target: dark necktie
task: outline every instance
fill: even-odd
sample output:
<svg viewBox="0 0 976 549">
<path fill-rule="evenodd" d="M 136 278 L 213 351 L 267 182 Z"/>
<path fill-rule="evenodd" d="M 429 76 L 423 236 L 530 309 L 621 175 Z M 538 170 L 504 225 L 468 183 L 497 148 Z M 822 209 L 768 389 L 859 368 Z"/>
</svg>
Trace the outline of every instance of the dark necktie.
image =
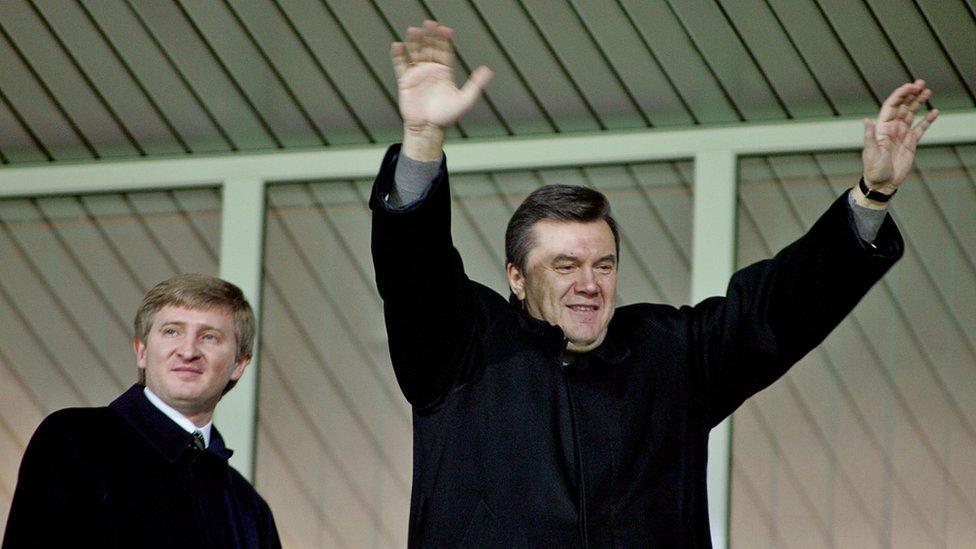
<svg viewBox="0 0 976 549">
<path fill-rule="evenodd" d="M 204 437 L 201 431 L 194 431 L 192 436 L 193 438 L 192 442 L 195 447 L 199 450 L 205 450 L 206 446 Z"/>
</svg>

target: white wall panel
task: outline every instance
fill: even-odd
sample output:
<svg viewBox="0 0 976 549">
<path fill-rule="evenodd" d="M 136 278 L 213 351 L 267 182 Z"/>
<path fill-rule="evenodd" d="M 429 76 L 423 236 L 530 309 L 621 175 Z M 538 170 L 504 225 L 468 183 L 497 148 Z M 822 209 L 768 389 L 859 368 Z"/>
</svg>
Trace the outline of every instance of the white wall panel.
<svg viewBox="0 0 976 549">
<path fill-rule="evenodd" d="M 976 456 L 976 355 L 971 341 L 975 308 L 966 306 L 976 285 L 973 257 L 971 216 L 976 194 L 971 146 L 921 148 L 917 166 L 893 202 L 892 213 L 907 243 L 904 257 L 866 297 L 849 318 L 781 380 L 746 403 L 733 417 L 732 546 L 968 546 L 976 534 L 976 487 L 973 474 Z M 860 155 L 852 153 L 746 158 L 740 162 L 739 225 L 739 266 L 770 255 L 806 230 L 834 198 L 860 178 Z"/>
</svg>

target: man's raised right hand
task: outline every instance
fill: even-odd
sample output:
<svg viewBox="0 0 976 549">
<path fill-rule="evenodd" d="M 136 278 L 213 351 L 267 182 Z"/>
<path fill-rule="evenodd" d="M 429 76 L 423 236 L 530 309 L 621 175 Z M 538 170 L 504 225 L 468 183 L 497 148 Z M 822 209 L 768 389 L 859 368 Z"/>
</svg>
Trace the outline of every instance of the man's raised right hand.
<svg viewBox="0 0 976 549">
<path fill-rule="evenodd" d="M 406 42 L 394 42 L 391 47 L 391 56 L 398 83 L 399 107 L 404 124 L 403 153 L 416 160 L 427 161 L 438 160 L 441 155 L 445 129 L 453 124 L 474 105 L 493 75 L 492 71 L 485 66 L 480 66 L 471 73 L 469 80 L 459 89 L 453 79 L 453 49 L 452 42 L 453 30 L 434 21 L 425 21 L 422 28 L 408 27 Z"/>
</svg>

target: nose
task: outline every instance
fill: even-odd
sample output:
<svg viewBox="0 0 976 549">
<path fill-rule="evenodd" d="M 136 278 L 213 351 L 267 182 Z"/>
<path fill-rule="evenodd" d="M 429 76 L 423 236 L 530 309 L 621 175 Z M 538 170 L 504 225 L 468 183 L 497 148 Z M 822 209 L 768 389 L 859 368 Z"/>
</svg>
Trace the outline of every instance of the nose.
<svg viewBox="0 0 976 549">
<path fill-rule="evenodd" d="M 576 288 L 577 292 L 589 295 L 595 295 L 600 291 L 597 282 L 595 270 L 589 267 L 585 267 L 578 270 L 580 274 L 576 284 Z"/>
<path fill-rule="evenodd" d="M 200 354 L 197 345 L 196 338 L 186 334 L 182 339 L 177 349 L 177 353 L 180 358 L 185 361 L 191 361 L 197 358 Z"/>
</svg>

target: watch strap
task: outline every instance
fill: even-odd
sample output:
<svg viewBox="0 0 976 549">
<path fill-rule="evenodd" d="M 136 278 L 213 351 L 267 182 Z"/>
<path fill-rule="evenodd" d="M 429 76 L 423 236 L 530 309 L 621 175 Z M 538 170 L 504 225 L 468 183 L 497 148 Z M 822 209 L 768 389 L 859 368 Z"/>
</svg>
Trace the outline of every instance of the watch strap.
<svg viewBox="0 0 976 549">
<path fill-rule="evenodd" d="M 866 198 L 878 202 L 888 202 L 897 191 L 897 189 L 889 195 L 868 188 L 862 176 L 859 182 L 859 188 Z"/>
</svg>

